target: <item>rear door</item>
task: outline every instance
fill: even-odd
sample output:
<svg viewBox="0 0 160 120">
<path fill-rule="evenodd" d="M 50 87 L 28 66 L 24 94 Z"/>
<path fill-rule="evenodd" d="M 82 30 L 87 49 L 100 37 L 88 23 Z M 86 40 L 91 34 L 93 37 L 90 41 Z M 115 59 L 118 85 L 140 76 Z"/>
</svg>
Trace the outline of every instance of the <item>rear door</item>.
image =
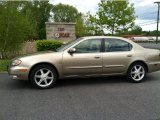
<svg viewBox="0 0 160 120">
<path fill-rule="evenodd" d="M 126 70 L 133 56 L 133 54 L 132 45 L 129 43 L 123 40 L 119 39 L 111 38 L 107 38 L 109 39 L 105 39 L 104 42 L 105 48 L 104 46 L 103 61 L 103 74 L 111 74 L 124 73 Z"/>
</svg>

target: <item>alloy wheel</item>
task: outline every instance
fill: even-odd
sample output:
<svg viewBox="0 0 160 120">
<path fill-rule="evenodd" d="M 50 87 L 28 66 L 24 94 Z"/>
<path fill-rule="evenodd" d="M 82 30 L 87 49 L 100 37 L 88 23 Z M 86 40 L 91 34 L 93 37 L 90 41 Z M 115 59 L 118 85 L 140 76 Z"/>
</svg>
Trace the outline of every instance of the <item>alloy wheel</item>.
<svg viewBox="0 0 160 120">
<path fill-rule="evenodd" d="M 46 68 L 44 68 L 37 70 L 37 71 L 34 76 L 35 83 L 39 86 L 42 87 L 47 87 L 47 86 L 51 85 L 54 80 L 54 76 L 51 70 L 50 70 Z"/>
<path fill-rule="evenodd" d="M 139 65 L 137 65 L 133 66 L 133 68 L 131 70 L 131 75 L 132 79 L 136 81 L 140 81 L 144 78 L 145 74 L 145 70 L 143 66 Z"/>
</svg>

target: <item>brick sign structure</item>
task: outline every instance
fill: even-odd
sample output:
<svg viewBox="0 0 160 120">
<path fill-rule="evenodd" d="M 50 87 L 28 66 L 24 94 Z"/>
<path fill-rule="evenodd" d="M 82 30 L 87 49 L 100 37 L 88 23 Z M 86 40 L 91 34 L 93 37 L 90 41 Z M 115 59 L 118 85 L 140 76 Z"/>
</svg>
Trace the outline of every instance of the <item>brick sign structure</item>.
<svg viewBox="0 0 160 120">
<path fill-rule="evenodd" d="M 60 23 L 46 22 L 46 36 L 47 40 L 62 40 L 66 42 L 73 40 L 76 38 L 75 33 L 75 23 Z"/>
</svg>

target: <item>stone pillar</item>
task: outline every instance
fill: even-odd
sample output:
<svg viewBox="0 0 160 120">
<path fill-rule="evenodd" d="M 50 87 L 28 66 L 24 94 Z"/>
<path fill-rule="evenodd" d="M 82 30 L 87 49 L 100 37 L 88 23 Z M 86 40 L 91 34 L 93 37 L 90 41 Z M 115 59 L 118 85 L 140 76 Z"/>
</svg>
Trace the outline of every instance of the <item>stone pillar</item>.
<svg viewBox="0 0 160 120">
<path fill-rule="evenodd" d="M 75 32 L 75 23 L 62 23 L 54 22 L 56 23 L 50 22 L 46 22 L 46 36 L 47 40 L 61 40 L 65 42 L 72 41 L 70 40 L 74 40 L 76 39 Z"/>
</svg>

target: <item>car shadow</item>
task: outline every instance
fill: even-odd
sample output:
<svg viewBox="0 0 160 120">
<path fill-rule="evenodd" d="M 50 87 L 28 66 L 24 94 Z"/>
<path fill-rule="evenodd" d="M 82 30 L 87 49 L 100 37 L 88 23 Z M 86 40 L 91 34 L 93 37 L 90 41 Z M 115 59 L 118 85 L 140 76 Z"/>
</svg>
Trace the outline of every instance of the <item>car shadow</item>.
<svg viewBox="0 0 160 120">
<path fill-rule="evenodd" d="M 107 77 L 103 77 L 89 78 L 78 78 L 62 79 L 57 81 L 56 87 L 72 86 L 90 85 L 106 84 L 112 85 L 113 84 L 134 84 L 134 83 L 129 81 L 125 76 L 111 76 Z M 148 74 L 146 77 L 145 81 L 140 82 L 144 84 L 149 83 L 154 81 L 159 81 L 159 78 L 156 78 L 158 77 L 151 74 Z"/>
<path fill-rule="evenodd" d="M 54 89 L 61 87 L 77 86 L 91 85 L 106 84 L 114 84 L 125 83 L 129 83 L 126 79 L 125 77 L 121 76 L 117 76 L 115 77 L 104 77 L 88 78 L 78 78 L 62 79 L 58 80 L 56 84 L 53 88 L 53 89 L 56 88 Z M 12 89 L 36 89 L 29 81 L 17 80 L 11 80 L 7 82 L 5 86 L 7 86 L 7 88 Z"/>
<path fill-rule="evenodd" d="M 53 88 L 54 89 L 62 87 L 77 86 L 87 86 L 85 85 L 89 86 L 96 85 L 107 84 L 111 85 L 116 84 L 135 84 L 127 80 L 125 76 L 111 76 L 109 77 L 104 77 L 88 78 L 74 78 L 62 79 L 58 80 L 56 84 Z M 7 86 L 11 89 L 37 89 L 34 86 L 33 87 L 29 81 L 23 81 L 11 80 L 13 81 L 9 82 Z M 153 75 L 149 75 L 151 74 L 147 75 L 146 80 L 141 83 L 147 83 L 159 80 L 158 78 Z"/>
<path fill-rule="evenodd" d="M 56 87 L 71 86 L 75 86 L 88 85 L 103 84 L 114 84 L 125 83 L 129 83 L 124 76 L 117 76 L 115 77 L 104 77 L 88 78 L 74 78 L 62 79 L 57 81 Z"/>
<path fill-rule="evenodd" d="M 9 90 L 10 89 L 35 89 L 34 86 L 31 85 L 29 81 L 25 81 L 21 80 L 23 81 L 17 80 L 12 80 L 12 82 L 8 83 Z"/>
</svg>

